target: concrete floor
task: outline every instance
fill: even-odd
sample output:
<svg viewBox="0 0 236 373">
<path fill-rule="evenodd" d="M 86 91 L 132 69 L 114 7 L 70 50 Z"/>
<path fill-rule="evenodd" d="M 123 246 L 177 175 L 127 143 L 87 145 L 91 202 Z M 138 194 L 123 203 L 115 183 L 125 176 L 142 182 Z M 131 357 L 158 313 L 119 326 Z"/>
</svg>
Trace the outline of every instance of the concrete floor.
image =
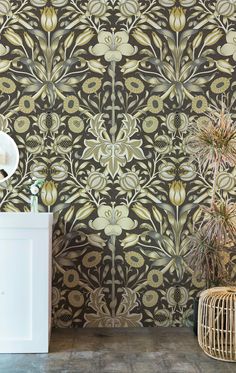
<svg viewBox="0 0 236 373">
<path fill-rule="evenodd" d="M 64 373 L 157 373 L 231 373 L 236 372 L 236 363 L 225 363 L 211 359 L 204 354 L 198 345 L 197 340 L 193 334 L 191 329 L 183 328 L 139 328 L 135 329 L 82 329 L 72 330 L 58 329 L 53 331 L 52 335 L 50 353 L 48 354 L 0 354 L 0 373 L 45 373 L 49 372 Z"/>
</svg>

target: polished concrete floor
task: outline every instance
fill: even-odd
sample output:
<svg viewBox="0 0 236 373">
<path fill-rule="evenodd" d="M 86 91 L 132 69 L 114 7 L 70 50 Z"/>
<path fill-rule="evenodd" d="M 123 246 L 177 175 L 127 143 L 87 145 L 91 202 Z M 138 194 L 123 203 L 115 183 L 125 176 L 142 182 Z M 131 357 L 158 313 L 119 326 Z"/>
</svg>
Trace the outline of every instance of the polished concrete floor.
<svg viewBox="0 0 236 373">
<path fill-rule="evenodd" d="M 236 372 L 236 363 L 225 363 L 211 359 L 204 354 L 199 347 L 196 339 L 190 329 L 184 328 L 139 328 L 135 329 L 88 329 L 66 330 L 60 329 L 54 330 L 52 334 L 51 345 L 49 354 L 0 354 L 0 373 L 45 373 L 49 372 L 64 373 L 178 373 L 231 373 Z"/>
</svg>

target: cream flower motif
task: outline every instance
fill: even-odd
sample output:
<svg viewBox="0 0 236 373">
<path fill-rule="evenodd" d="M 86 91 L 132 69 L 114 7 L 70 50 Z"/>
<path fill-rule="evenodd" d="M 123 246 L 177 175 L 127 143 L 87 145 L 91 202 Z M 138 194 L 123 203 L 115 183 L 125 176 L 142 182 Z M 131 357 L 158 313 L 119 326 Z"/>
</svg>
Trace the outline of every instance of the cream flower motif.
<svg viewBox="0 0 236 373">
<path fill-rule="evenodd" d="M 3 44 L 0 44 L 0 57 L 4 56 L 9 53 L 10 49 L 8 46 L 4 46 Z"/>
<path fill-rule="evenodd" d="M 135 228 L 137 224 L 132 219 L 128 217 L 129 211 L 128 207 L 124 205 L 119 205 L 115 207 L 106 205 L 102 205 L 98 207 L 98 217 L 94 221 L 90 221 L 90 225 L 93 229 L 98 230 L 103 230 L 108 237 L 112 235 L 117 236 L 121 235 L 123 229 L 126 230 L 131 230 Z"/>
<path fill-rule="evenodd" d="M 118 6 L 118 8 L 123 18 L 129 18 L 135 16 L 140 16 L 140 5 L 138 1 L 136 0 L 120 0 Z"/>
<path fill-rule="evenodd" d="M 11 13 L 11 4 L 9 0 L 0 0 L 0 17 L 8 15 L 12 14 Z"/>
<path fill-rule="evenodd" d="M 129 56 L 133 55 L 137 52 L 137 48 L 128 43 L 129 39 L 129 34 L 125 31 L 120 31 L 115 33 L 114 31 L 110 32 L 106 31 L 100 31 L 98 34 L 98 44 L 91 48 L 91 52 L 96 56 L 104 56 L 105 60 L 109 62 L 113 61 L 117 62 L 122 60 L 122 56 Z"/>
<path fill-rule="evenodd" d="M 8 128 L 9 123 L 7 118 L 4 115 L 0 114 L 0 131 L 6 132 L 6 133 L 10 131 Z"/>
<path fill-rule="evenodd" d="M 117 134 L 115 137 L 114 142 L 106 130 L 103 117 L 101 114 L 96 114 L 90 121 L 90 125 L 89 132 L 92 134 L 93 138 L 84 140 L 85 148 L 81 158 L 84 160 L 94 159 L 97 163 L 98 161 L 102 167 L 106 167 L 107 172 L 114 178 L 118 174 L 122 174 L 122 169 L 126 164 L 134 159 L 145 159 L 145 157 L 142 148 L 142 139 L 133 138 L 138 131 L 137 124 L 137 120 L 129 114 L 124 114 L 124 118 Z"/>
<path fill-rule="evenodd" d="M 236 61 L 236 31 L 229 31 L 226 36 L 226 39 L 227 43 L 221 47 L 218 48 L 218 52 L 225 56 L 233 56 L 234 61 Z"/>
<path fill-rule="evenodd" d="M 90 16 L 94 16 L 96 18 L 102 18 L 106 16 L 106 14 L 108 7 L 108 1 L 106 0 L 89 0 L 88 4 L 87 5 L 87 11 Z"/>
<path fill-rule="evenodd" d="M 218 14 L 227 18 L 234 16 L 234 15 L 236 8 L 236 0 L 218 0 L 216 4 L 216 11 Z"/>
<path fill-rule="evenodd" d="M 175 0 L 159 0 L 159 4 L 164 7 L 170 8 L 174 6 L 178 2 Z M 196 4 L 196 0 L 179 0 L 180 5 L 187 8 L 195 5 Z"/>
</svg>

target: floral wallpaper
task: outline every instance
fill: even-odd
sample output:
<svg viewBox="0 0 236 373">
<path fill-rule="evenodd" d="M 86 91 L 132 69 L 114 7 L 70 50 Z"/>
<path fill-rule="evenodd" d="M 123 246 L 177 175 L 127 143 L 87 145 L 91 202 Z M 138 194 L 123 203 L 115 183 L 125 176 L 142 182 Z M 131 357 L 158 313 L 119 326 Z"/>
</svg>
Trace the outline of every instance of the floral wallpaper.
<svg viewBox="0 0 236 373">
<path fill-rule="evenodd" d="M 20 162 L 17 171 L 11 179 L 0 185 L 0 211 L 28 211 L 31 179 L 45 178 L 40 197 L 40 211 L 54 211 L 55 223 L 53 238 L 53 320 L 56 327 L 191 326 L 193 299 L 205 283 L 198 281 L 188 264 L 188 237 L 199 214 L 198 203 L 209 199 L 212 181 L 209 175 L 199 174 L 194 162 L 190 160 L 193 149 L 188 145 L 189 129 L 195 123 L 206 123 L 208 106 L 218 107 L 224 97 L 235 119 L 236 0 L 29 0 L 0 0 L 0 129 L 14 137 L 20 151 Z M 220 191 L 231 198 L 235 198 L 235 171 L 222 170 L 217 184 Z"/>
</svg>

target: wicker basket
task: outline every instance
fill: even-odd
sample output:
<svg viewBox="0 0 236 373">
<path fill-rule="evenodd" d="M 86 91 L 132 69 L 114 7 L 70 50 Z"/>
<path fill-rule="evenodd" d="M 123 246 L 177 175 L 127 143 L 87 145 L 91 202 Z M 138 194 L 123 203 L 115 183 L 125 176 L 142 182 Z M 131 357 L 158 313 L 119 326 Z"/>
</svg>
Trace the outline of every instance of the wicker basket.
<svg viewBox="0 0 236 373">
<path fill-rule="evenodd" d="M 206 354 L 215 359 L 232 362 L 236 360 L 236 287 L 215 287 L 202 292 L 200 296 L 198 316 L 198 341 L 200 346 Z"/>
</svg>

